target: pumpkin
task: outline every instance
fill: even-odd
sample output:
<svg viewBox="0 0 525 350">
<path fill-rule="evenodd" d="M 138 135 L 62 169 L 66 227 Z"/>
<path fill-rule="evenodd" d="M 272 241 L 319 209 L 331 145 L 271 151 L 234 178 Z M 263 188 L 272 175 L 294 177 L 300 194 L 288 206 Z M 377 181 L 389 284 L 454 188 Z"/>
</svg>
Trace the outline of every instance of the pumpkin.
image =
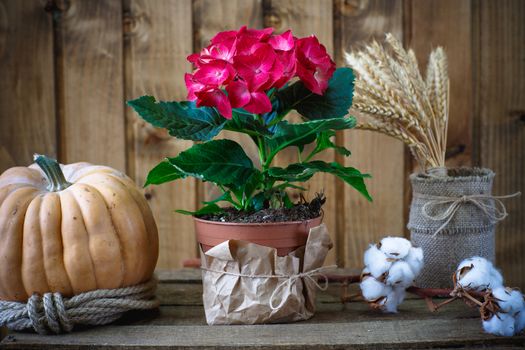
<svg viewBox="0 0 525 350">
<path fill-rule="evenodd" d="M 63 165 L 52 159 L 35 154 L 35 164 L 25 167 L 16 167 L 6 170 L 0 177 L 0 300 L 25 301 L 34 293 L 59 292 L 65 296 L 72 296 L 90 290 L 119 288 L 145 282 L 151 278 L 158 258 L 158 232 L 152 213 L 141 191 L 132 180 L 122 173 L 109 167 L 93 165 L 85 162 Z"/>
</svg>

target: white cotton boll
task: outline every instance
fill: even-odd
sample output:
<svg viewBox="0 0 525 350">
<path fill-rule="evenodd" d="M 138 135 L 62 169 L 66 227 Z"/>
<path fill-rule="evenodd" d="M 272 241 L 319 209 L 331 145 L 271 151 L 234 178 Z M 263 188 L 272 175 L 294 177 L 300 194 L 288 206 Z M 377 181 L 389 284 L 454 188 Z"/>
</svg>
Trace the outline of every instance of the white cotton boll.
<svg viewBox="0 0 525 350">
<path fill-rule="evenodd" d="M 364 262 L 366 267 L 370 272 L 373 277 L 379 278 L 383 274 L 388 271 L 392 264 L 392 262 L 387 261 L 387 256 L 374 245 L 370 245 L 370 247 L 365 251 L 364 256 Z"/>
<path fill-rule="evenodd" d="M 494 266 L 491 262 L 484 258 L 478 256 L 474 256 L 463 260 L 458 266 L 457 270 L 461 269 L 461 268 L 473 265 L 480 267 L 489 267 L 486 269 L 490 269 Z"/>
<path fill-rule="evenodd" d="M 518 291 L 503 287 L 499 287 L 492 290 L 493 296 L 499 300 L 497 302 L 502 312 L 509 313 L 512 315 L 514 315 L 525 307 L 522 293 Z"/>
<path fill-rule="evenodd" d="M 393 263 L 393 264 L 388 272 L 388 276 L 386 280 L 386 284 L 393 286 L 399 286 L 405 288 L 413 284 L 415 277 L 414 273 L 408 263 L 404 261 L 398 261 Z"/>
<path fill-rule="evenodd" d="M 465 267 L 472 265 L 480 267 L 488 266 L 492 267 L 492 263 L 485 259 L 477 256 L 475 256 L 462 260 L 456 269 L 459 270 Z"/>
<path fill-rule="evenodd" d="M 380 244 L 381 244 L 380 250 L 386 254 L 389 258 L 398 259 L 402 259 L 407 256 L 412 245 L 407 239 L 400 237 L 386 237 L 381 240 Z"/>
<path fill-rule="evenodd" d="M 515 321 L 513 317 L 509 314 L 505 313 L 498 313 L 488 320 L 482 322 L 485 332 L 496 335 L 505 336 L 510 336 L 514 335 L 515 329 Z"/>
<path fill-rule="evenodd" d="M 458 284 L 464 288 L 473 290 L 482 291 L 489 288 L 495 288 L 501 286 L 502 277 L 500 280 L 498 277 L 499 272 L 494 267 L 492 263 L 485 259 L 480 257 L 474 257 L 463 260 L 459 265 L 456 274 Z"/>
<path fill-rule="evenodd" d="M 488 287 L 486 288 L 495 288 L 503 286 L 503 276 L 499 271 L 493 264 L 493 263 L 486 259 L 478 256 L 475 256 L 468 259 L 466 259 L 458 266 L 458 270 L 463 267 L 473 265 L 477 268 L 489 273 L 488 274 L 485 279 L 486 279 Z"/>
<path fill-rule="evenodd" d="M 368 276 L 364 278 L 360 285 L 360 286 L 364 299 L 368 301 L 372 301 L 376 300 L 381 297 L 388 295 L 392 290 L 392 288 L 377 280 L 373 277 Z"/>
<path fill-rule="evenodd" d="M 499 270 L 492 265 L 491 275 L 491 279 L 490 284 L 491 284 L 491 288 L 495 288 L 498 287 L 503 286 L 503 277 Z"/>
<path fill-rule="evenodd" d="M 397 304 L 400 305 L 404 300 L 406 296 L 406 289 L 401 287 L 395 287 L 393 288 L 394 296 L 396 299 Z"/>
<path fill-rule="evenodd" d="M 384 312 L 391 313 L 397 313 L 398 311 L 397 309 L 399 305 L 403 302 L 404 298 L 405 298 L 406 292 L 404 288 L 393 288 L 392 290 L 386 297 L 382 302 L 382 309 Z"/>
<path fill-rule="evenodd" d="M 424 264 L 423 261 L 423 252 L 422 248 L 418 247 L 419 248 L 411 247 L 408 254 L 404 259 L 410 266 L 416 278 L 419 275 L 422 269 Z"/>
<path fill-rule="evenodd" d="M 479 291 L 483 291 L 490 287 L 490 272 L 485 270 L 481 268 L 473 268 L 465 274 L 462 278 L 458 279 L 458 284 L 462 287 L 468 289 Z"/>
<path fill-rule="evenodd" d="M 515 332 L 516 334 L 522 332 L 525 328 L 525 308 L 522 308 L 515 316 Z"/>
<path fill-rule="evenodd" d="M 471 257 L 466 259 L 461 262 L 466 264 L 470 263 L 487 264 L 493 267 L 493 263 L 485 258 L 483 257 L 477 256 L 473 256 Z"/>
<path fill-rule="evenodd" d="M 394 296 L 395 295 L 391 294 L 384 299 L 382 307 L 382 311 L 386 313 L 396 313 L 398 312 L 397 307 L 398 307 L 397 300 Z"/>
</svg>

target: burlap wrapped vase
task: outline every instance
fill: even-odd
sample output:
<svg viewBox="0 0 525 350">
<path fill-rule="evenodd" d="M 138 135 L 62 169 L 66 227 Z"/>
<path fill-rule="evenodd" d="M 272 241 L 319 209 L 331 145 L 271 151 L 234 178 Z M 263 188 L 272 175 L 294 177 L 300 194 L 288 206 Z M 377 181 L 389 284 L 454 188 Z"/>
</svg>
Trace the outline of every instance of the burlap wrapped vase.
<svg viewBox="0 0 525 350">
<path fill-rule="evenodd" d="M 424 268 L 415 285 L 426 288 L 452 288 L 452 275 L 460 261 L 466 258 L 474 256 L 481 256 L 491 261 L 495 260 L 495 228 L 497 221 L 502 220 L 507 214 L 501 201 L 496 197 L 492 196 L 492 185 L 495 174 L 492 170 L 481 168 L 456 168 L 447 170 L 444 174 L 412 174 L 410 177 L 413 193 L 408 226 L 413 244 L 424 249 Z"/>
</svg>

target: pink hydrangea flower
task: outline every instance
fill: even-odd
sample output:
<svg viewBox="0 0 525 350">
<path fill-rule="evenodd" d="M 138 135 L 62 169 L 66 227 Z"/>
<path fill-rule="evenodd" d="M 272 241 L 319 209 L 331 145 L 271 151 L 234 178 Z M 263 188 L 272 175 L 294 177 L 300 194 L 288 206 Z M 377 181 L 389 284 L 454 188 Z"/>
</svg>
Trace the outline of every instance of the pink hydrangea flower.
<svg viewBox="0 0 525 350">
<path fill-rule="evenodd" d="M 281 76 L 274 82 L 274 87 L 279 88 L 283 86 L 288 82 L 295 76 L 297 67 L 295 51 L 292 50 L 288 51 L 278 52 L 278 59 L 283 68 Z"/>
<path fill-rule="evenodd" d="M 294 49 L 295 43 L 294 38 L 290 30 L 288 30 L 280 35 L 276 35 L 269 38 L 268 42 L 272 47 L 273 49 L 281 51 L 289 51 L 293 49 Z"/>
<path fill-rule="evenodd" d="M 295 76 L 296 70 L 295 40 L 290 30 L 288 30 L 282 34 L 273 36 L 268 40 L 268 42 L 276 52 L 279 63 L 282 68 L 282 72 L 278 78 L 275 81 L 272 87 L 279 88 L 283 86 Z"/>
<path fill-rule="evenodd" d="M 185 76 L 185 82 L 188 93 L 187 98 L 188 100 L 192 101 L 197 99 L 197 96 L 194 94 L 197 92 L 203 91 L 206 87 L 207 86 L 198 81 L 194 79 L 192 74 L 186 73 Z"/>
<path fill-rule="evenodd" d="M 229 84 L 226 88 L 232 107 L 237 108 L 243 108 L 250 113 L 260 114 L 270 112 L 272 108 L 271 102 L 266 93 L 259 91 L 250 91 L 247 83 L 241 80 L 237 80 Z"/>
<path fill-rule="evenodd" d="M 335 70 L 335 63 L 330 57 L 326 51 L 326 48 L 321 44 L 315 36 L 312 36 L 296 40 L 297 68 L 297 74 L 306 87 L 313 92 L 319 95 L 322 95 L 328 87 L 328 83 Z"/>
<path fill-rule="evenodd" d="M 254 45 L 256 48 L 251 55 L 236 56 L 234 59 L 234 66 L 241 78 L 246 81 L 251 91 L 264 90 L 268 89 L 281 77 L 283 70 L 283 66 L 277 59 L 277 55 L 270 45 L 261 43 Z"/>
<path fill-rule="evenodd" d="M 275 36 L 272 28 L 252 29 L 243 26 L 237 31 L 228 31 L 220 32 L 211 39 L 210 45 L 202 49 L 200 53 L 189 55 L 188 59 L 196 68 L 195 73 L 184 75 L 189 100 L 197 100 L 197 105 L 214 107 L 226 118 L 232 118 L 232 108 L 244 108 L 247 112 L 260 114 L 270 112 L 272 108 L 272 104 L 266 92 L 273 88 L 279 89 L 296 76 L 303 82 L 308 89 L 317 94 L 323 94 L 328 86 L 328 82 L 335 70 L 335 64 L 327 53 L 325 47 L 313 36 L 300 39 L 294 38 L 290 30 Z"/>
<path fill-rule="evenodd" d="M 229 100 L 225 93 L 219 89 L 209 89 L 211 90 L 206 90 L 195 93 L 197 98 L 197 107 L 205 106 L 217 108 L 220 114 L 227 119 L 232 119 L 232 108 Z"/>
<path fill-rule="evenodd" d="M 204 65 L 202 65 L 194 72 L 193 77 L 194 80 L 202 84 L 209 86 L 218 86 L 226 84 L 234 78 L 235 72 L 231 64 L 226 61 L 222 60 L 213 60 L 208 63 Z"/>
</svg>

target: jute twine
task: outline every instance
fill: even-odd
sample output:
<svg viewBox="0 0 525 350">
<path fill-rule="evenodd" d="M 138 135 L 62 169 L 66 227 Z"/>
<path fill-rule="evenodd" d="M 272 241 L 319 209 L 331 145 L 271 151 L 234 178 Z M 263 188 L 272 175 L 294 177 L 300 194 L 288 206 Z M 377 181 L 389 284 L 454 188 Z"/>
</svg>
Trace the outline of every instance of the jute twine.
<svg viewBox="0 0 525 350">
<path fill-rule="evenodd" d="M 203 267 L 201 267 L 201 270 L 208 272 L 228 275 L 247 278 L 277 279 L 285 279 L 277 285 L 270 296 L 269 305 L 272 310 L 277 310 L 281 308 L 284 300 L 279 305 L 275 306 L 275 300 L 278 295 L 283 292 L 283 288 L 287 287 L 290 291 L 294 283 L 303 278 L 310 280 L 314 286 L 324 291 L 328 288 L 328 278 L 323 273 L 325 270 L 338 267 L 336 265 L 331 265 L 318 268 L 305 272 L 289 275 L 275 274 L 277 275 L 251 274 L 247 274 L 216 270 Z M 322 277 L 324 281 L 323 285 L 319 284 L 317 279 L 318 275 Z"/>
<path fill-rule="evenodd" d="M 126 312 L 132 310 L 143 310 L 157 308 L 160 302 L 155 298 L 157 279 L 152 279 L 145 283 L 117 289 L 102 289 L 85 292 L 66 299 L 59 293 L 46 293 L 42 296 L 34 294 L 28 299 L 27 303 L 7 301 L 0 301 L 0 326 L 7 326 L 10 330 L 19 331 L 33 328 L 39 334 L 72 332 L 74 325 L 105 325 L 118 319 Z"/>
<path fill-rule="evenodd" d="M 515 197 L 521 195 L 520 191 L 513 194 L 504 196 L 482 195 L 465 195 L 458 197 L 437 196 L 415 193 L 414 197 L 419 199 L 428 200 L 423 206 L 421 210 L 422 215 L 426 218 L 435 221 L 443 222 L 439 228 L 434 232 L 433 236 L 435 236 L 447 226 L 454 217 L 457 211 L 465 204 L 470 203 L 474 205 L 489 219 L 494 223 L 496 223 L 506 218 L 508 214 L 505 206 L 501 200 Z M 446 205 L 441 213 L 437 208 L 442 205 Z M 430 213 L 433 211 L 437 213 L 434 214 Z"/>
<path fill-rule="evenodd" d="M 423 270 L 416 282 L 418 286 L 428 288 L 446 288 L 451 287 L 451 276 L 457 266 L 462 260 L 474 256 L 481 256 L 491 261 L 495 260 L 495 227 L 497 222 L 503 220 L 508 214 L 501 200 L 519 195 L 519 193 L 508 196 L 495 196 L 491 195 L 493 179 L 495 175 L 491 170 L 480 168 L 457 168 L 448 170 L 448 176 L 432 174 L 412 174 L 410 178 L 413 190 L 413 195 L 408 226 L 413 244 L 423 248 L 425 264 Z"/>
</svg>

